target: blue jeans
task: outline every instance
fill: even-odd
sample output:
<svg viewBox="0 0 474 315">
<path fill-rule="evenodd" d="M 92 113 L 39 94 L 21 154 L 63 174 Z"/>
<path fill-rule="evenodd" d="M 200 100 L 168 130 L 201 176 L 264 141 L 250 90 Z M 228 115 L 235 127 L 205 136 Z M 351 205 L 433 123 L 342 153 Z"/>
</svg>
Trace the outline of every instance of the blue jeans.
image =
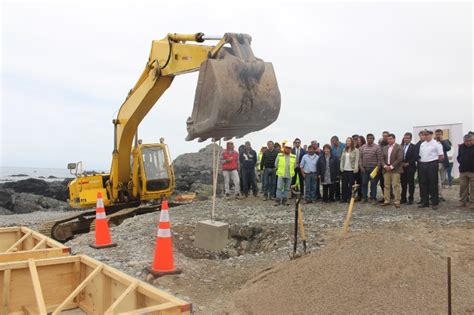
<svg viewBox="0 0 474 315">
<path fill-rule="evenodd" d="M 315 201 L 316 199 L 316 173 L 312 172 L 314 173 L 305 173 L 305 179 L 304 177 L 305 185 L 304 183 L 305 189 L 305 199 L 309 201 Z"/>
<path fill-rule="evenodd" d="M 279 199 L 287 199 L 288 197 L 288 193 L 290 189 L 291 181 L 292 180 L 291 178 L 281 177 L 282 176 L 278 177 L 277 186 L 276 197 Z"/>
<path fill-rule="evenodd" d="M 376 167 L 365 167 L 365 172 L 361 173 L 362 179 L 362 194 L 363 198 L 367 200 L 368 198 L 368 191 L 369 181 L 370 183 L 370 198 L 372 199 L 376 199 L 377 193 L 377 189 L 378 175 L 376 178 L 372 179 L 370 178 L 370 174 L 374 169 Z"/>
<path fill-rule="evenodd" d="M 263 174 L 263 190 L 264 194 L 269 196 L 270 197 L 275 197 L 275 192 L 274 194 L 275 189 L 276 179 L 276 169 L 274 168 L 265 168 Z"/>
<path fill-rule="evenodd" d="M 447 168 L 448 184 L 450 186 L 452 186 L 453 176 L 452 177 L 453 162 L 449 162 L 449 167 Z"/>
<path fill-rule="evenodd" d="M 253 193 L 256 194 L 257 192 L 257 187 L 255 169 L 244 169 L 246 168 L 242 169 L 243 187 L 243 194 L 248 195 L 249 190 L 249 186 L 251 186 Z"/>
</svg>

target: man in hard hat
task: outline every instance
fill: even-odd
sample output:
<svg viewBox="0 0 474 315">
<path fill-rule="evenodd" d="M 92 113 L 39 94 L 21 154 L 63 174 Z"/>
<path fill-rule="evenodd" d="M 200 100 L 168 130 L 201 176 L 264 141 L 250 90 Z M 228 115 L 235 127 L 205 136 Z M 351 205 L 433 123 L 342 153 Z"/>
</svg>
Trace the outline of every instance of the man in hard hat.
<svg viewBox="0 0 474 315">
<path fill-rule="evenodd" d="M 295 155 L 291 153 L 292 147 L 287 141 L 283 146 L 283 152 L 278 154 L 275 163 L 276 172 L 278 177 L 277 186 L 277 190 L 276 194 L 277 202 L 274 206 L 283 205 L 287 205 L 288 191 L 289 193 L 292 177 L 295 175 L 296 157 Z"/>
</svg>

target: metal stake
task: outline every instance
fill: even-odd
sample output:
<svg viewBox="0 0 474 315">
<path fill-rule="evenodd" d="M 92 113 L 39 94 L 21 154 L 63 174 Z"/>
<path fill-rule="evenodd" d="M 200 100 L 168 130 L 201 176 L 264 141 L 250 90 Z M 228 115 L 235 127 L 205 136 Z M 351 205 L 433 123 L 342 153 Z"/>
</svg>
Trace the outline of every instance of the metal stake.
<svg viewBox="0 0 474 315">
<path fill-rule="evenodd" d="M 452 313 L 452 301 L 451 282 L 451 257 L 448 257 L 447 260 L 447 277 L 448 295 L 448 315 L 451 315 Z"/>
</svg>

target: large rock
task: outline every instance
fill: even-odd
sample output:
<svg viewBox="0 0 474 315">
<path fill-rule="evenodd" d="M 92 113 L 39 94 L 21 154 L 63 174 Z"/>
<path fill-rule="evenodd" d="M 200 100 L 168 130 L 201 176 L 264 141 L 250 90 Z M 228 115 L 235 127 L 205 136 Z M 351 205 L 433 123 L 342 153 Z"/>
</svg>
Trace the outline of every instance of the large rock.
<svg viewBox="0 0 474 315">
<path fill-rule="evenodd" d="M 13 192 L 9 190 L 4 189 L 0 189 L 0 207 L 8 209 L 11 209 L 12 205 L 12 196 Z"/>
<path fill-rule="evenodd" d="M 174 160 L 173 164 L 176 180 L 176 190 L 182 192 L 195 192 L 200 196 L 212 196 L 212 185 L 213 181 L 212 176 L 212 165 L 213 159 L 212 155 L 213 151 L 213 144 L 210 144 L 198 152 L 190 153 L 186 153 L 179 156 Z M 223 178 L 219 166 L 217 193 L 220 194 L 222 193 Z M 216 144 L 216 150 L 220 148 Z"/>
<path fill-rule="evenodd" d="M 31 179 L 22 180 L 14 182 L 8 182 L 3 184 L 1 188 L 13 190 L 14 192 L 21 193 L 29 193 L 44 196 L 63 201 L 66 201 L 68 198 L 67 185 L 71 179 L 66 179 L 62 181 L 58 181 L 48 182 L 40 179 L 30 178 Z M 2 198 L 0 195 L 0 207 Z"/>
<path fill-rule="evenodd" d="M 15 213 L 11 211 L 2 207 L 0 207 L 0 215 L 11 215 Z"/>
<path fill-rule="evenodd" d="M 26 193 L 15 193 L 11 196 L 12 200 L 12 204 L 10 209 L 6 209 L 18 214 L 34 212 L 35 211 L 58 211 L 65 210 L 69 209 L 68 204 L 65 202 L 61 201 L 51 198 L 43 196 Z"/>
</svg>

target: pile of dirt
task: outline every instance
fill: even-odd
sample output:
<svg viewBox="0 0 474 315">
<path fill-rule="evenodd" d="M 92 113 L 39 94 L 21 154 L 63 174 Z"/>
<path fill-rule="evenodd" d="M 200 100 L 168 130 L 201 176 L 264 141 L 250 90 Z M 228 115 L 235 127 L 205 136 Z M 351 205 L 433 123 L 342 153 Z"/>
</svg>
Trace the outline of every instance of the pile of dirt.
<svg viewBox="0 0 474 315">
<path fill-rule="evenodd" d="M 252 314 L 382 314 L 388 313 L 409 314 L 439 314 L 447 311 L 446 260 L 433 254 L 412 241 L 408 240 L 397 234 L 385 231 L 374 231 L 352 236 L 341 244 L 334 243 L 318 252 L 297 260 L 281 263 L 256 275 L 241 289 L 235 294 L 235 305 L 239 313 Z M 471 278 L 453 265 L 453 305 L 455 313 L 474 313 L 474 288 L 469 285 Z"/>
</svg>

